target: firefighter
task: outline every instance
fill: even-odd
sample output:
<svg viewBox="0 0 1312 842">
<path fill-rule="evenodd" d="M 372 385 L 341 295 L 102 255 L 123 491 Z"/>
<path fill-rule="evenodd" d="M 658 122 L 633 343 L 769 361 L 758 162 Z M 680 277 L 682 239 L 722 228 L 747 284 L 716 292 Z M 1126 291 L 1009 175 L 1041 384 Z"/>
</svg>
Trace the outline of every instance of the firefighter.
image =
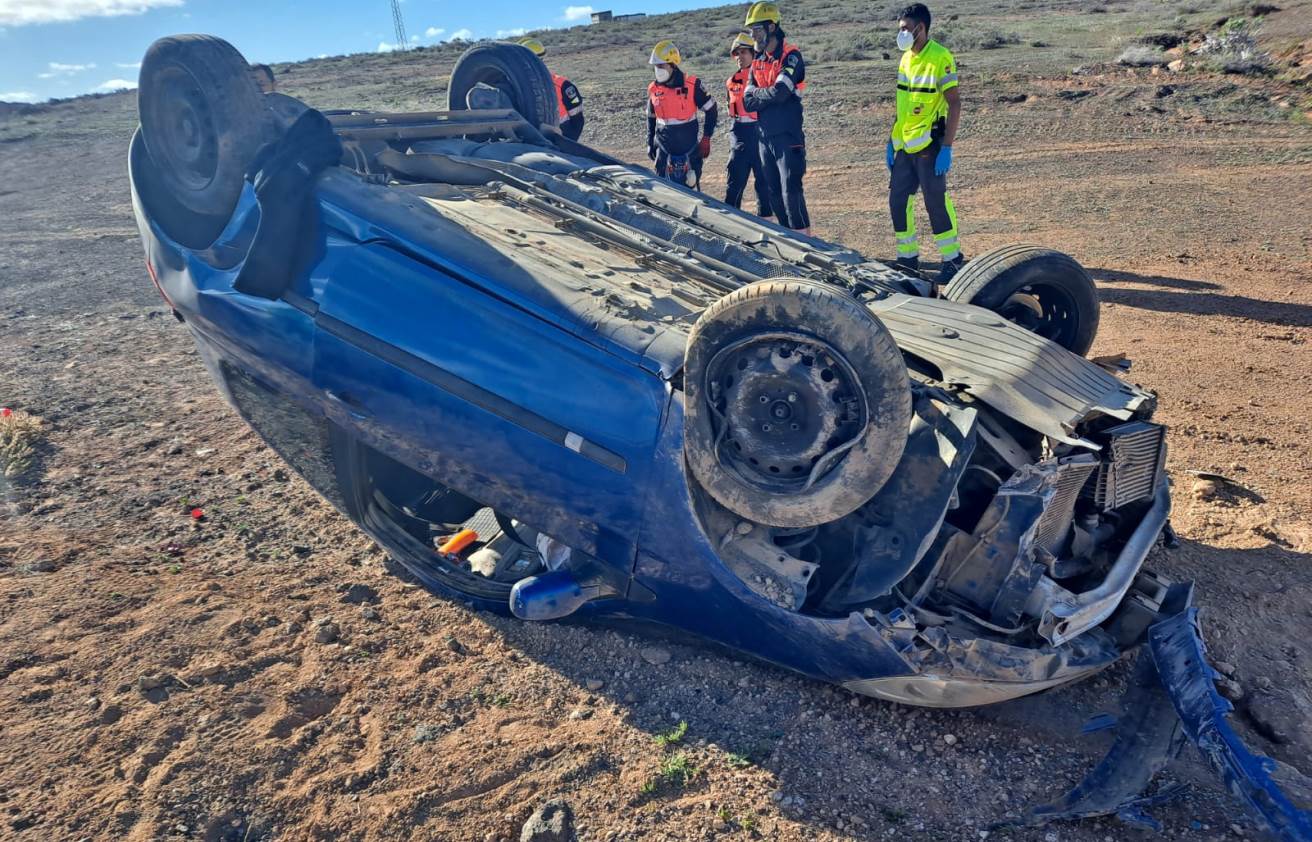
<svg viewBox="0 0 1312 842">
<path fill-rule="evenodd" d="M 731 122 L 731 138 L 730 156 L 727 166 L 727 185 L 725 202 L 739 209 L 749 174 L 752 178 L 757 200 L 757 216 L 771 217 L 772 210 L 761 164 L 756 114 L 747 111 L 742 102 L 754 56 L 754 43 L 747 33 L 740 33 L 730 43 L 730 57 L 737 62 L 737 70 L 726 82 Z"/>
<path fill-rule="evenodd" d="M 896 117 L 886 149 L 886 162 L 890 172 L 889 204 L 896 238 L 897 265 L 915 272 L 919 269 L 919 250 L 914 221 L 914 196 L 918 188 L 922 193 L 942 263 L 934 282 L 945 285 L 959 270 L 965 261 L 959 244 L 956 212 L 946 190 L 946 176 L 951 167 L 953 146 L 961 115 L 956 60 L 946 48 L 929 38 L 931 16 L 928 7 L 916 2 L 900 12 L 897 45 L 904 50 L 899 66 L 896 99 Z"/>
<path fill-rule="evenodd" d="M 649 59 L 655 77 L 648 87 L 647 121 L 648 156 L 654 161 L 657 174 L 691 186 L 699 186 L 703 163 L 709 156 L 718 115 L 716 101 L 707 94 L 699 79 L 682 71 L 680 51 L 671 40 L 662 40 L 655 45 Z M 697 113 L 704 113 L 704 124 L 699 142 Z"/>
<path fill-rule="evenodd" d="M 754 42 L 755 54 L 743 102 L 746 109 L 757 114 L 762 167 L 772 208 L 779 224 L 810 236 L 811 230 L 803 192 L 806 157 L 801 96 L 805 86 L 805 63 L 799 49 L 785 41 L 785 34 L 780 26 L 781 16 L 775 3 L 760 0 L 750 6 L 745 23 Z"/>
<path fill-rule="evenodd" d="M 578 141 L 584 126 L 583 100 L 576 86 L 567 79 L 549 70 L 555 87 L 559 118 L 559 129 L 567 139 Z M 546 49 L 539 39 L 531 37 L 524 37 L 517 42 L 531 51 L 545 62 Z"/>
</svg>

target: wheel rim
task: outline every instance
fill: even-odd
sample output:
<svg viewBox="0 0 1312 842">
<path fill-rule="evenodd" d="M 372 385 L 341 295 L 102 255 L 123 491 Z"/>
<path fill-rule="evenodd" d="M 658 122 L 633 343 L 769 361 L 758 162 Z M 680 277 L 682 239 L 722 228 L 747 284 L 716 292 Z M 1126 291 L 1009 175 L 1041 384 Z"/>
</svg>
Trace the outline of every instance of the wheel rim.
<svg viewBox="0 0 1312 842">
<path fill-rule="evenodd" d="M 178 180 L 191 190 L 204 190 L 217 175 L 219 155 L 218 138 L 209 99 L 195 78 L 183 68 L 175 65 L 162 69 L 157 76 L 155 97 L 160 106 L 157 125 L 159 141 L 152 145 L 151 153 L 160 156 Z"/>
<path fill-rule="evenodd" d="M 1075 301 L 1065 290 L 1048 284 L 1037 283 L 1024 286 L 1012 293 L 998 311 L 1002 317 L 1026 329 L 1067 348 L 1072 347 L 1079 331 L 1079 319 Z"/>
<path fill-rule="evenodd" d="M 509 77 L 504 73 L 494 68 L 487 68 L 474 82 L 481 83 L 494 87 L 503 92 L 512 104 L 516 111 L 522 113 L 518 99 L 515 93 L 515 89 Z"/>
<path fill-rule="evenodd" d="M 867 399 L 854 370 L 838 352 L 826 343 L 798 333 L 773 333 L 750 336 L 717 352 L 708 365 L 705 392 L 711 411 L 716 456 L 720 465 L 753 486 L 775 493 L 801 492 L 831 470 L 865 430 L 869 416 Z"/>
</svg>

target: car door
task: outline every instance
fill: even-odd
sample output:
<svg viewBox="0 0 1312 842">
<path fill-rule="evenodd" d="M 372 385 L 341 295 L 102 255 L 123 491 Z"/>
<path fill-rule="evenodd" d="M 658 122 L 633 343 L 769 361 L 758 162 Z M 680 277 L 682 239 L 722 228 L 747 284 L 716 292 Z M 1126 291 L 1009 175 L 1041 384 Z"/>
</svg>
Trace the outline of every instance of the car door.
<svg viewBox="0 0 1312 842">
<path fill-rule="evenodd" d="M 492 280 L 449 272 L 392 244 L 330 232 L 325 254 L 310 282 L 317 305 L 314 386 L 322 392 L 329 417 L 365 443 L 444 484 L 523 521 L 586 553 L 629 569 L 634 558 L 654 443 L 669 396 L 669 386 L 655 373 L 590 343 L 586 336 L 498 295 Z"/>
</svg>

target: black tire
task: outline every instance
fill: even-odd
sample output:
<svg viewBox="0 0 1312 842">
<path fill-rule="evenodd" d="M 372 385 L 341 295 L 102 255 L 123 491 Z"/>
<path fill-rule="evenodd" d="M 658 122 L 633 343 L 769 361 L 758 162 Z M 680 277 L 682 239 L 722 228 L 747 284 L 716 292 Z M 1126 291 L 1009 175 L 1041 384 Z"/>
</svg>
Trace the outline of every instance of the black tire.
<svg viewBox="0 0 1312 842">
<path fill-rule="evenodd" d="M 831 522 L 849 514 L 877 493 L 895 469 L 905 447 L 911 416 L 911 397 L 907 370 L 902 355 L 888 330 L 872 312 L 845 292 L 823 283 L 787 279 L 756 282 L 724 296 L 701 315 L 689 336 L 685 367 L 685 457 L 696 481 L 720 504 L 752 522 L 781 527 L 806 527 Z"/>
<path fill-rule="evenodd" d="M 502 42 L 480 43 L 466 50 L 457 61 L 452 71 L 448 93 L 448 109 L 454 111 L 467 110 L 466 95 L 479 83 L 490 85 L 504 91 L 520 115 L 533 126 L 557 126 L 559 121 L 557 96 L 552 78 L 542 61 L 530 50 L 520 45 Z"/>
<path fill-rule="evenodd" d="M 211 218 L 228 218 L 242 190 L 246 170 L 261 145 L 272 138 L 274 122 L 244 57 L 228 42 L 208 35 L 190 34 L 161 38 L 153 43 L 143 59 L 139 80 L 138 105 L 143 140 L 157 171 L 158 182 L 191 211 Z"/>
<path fill-rule="evenodd" d="M 1096 336 L 1099 319 L 1099 298 L 1093 279 L 1077 261 L 1064 253 L 1032 245 L 1016 244 L 994 249 L 972 259 L 953 277 L 944 290 L 944 298 L 986 308 L 1082 356 L 1088 352 Z"/>
</svg>

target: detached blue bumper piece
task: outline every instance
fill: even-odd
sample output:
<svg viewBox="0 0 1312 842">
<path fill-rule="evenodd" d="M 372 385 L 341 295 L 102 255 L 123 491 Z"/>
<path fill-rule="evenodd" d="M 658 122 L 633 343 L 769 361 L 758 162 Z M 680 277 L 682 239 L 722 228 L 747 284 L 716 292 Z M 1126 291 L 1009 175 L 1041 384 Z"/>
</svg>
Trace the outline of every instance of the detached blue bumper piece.
<svg viewBox="0 0 1312 842">
<path fill-rule="evenodd" d="M 1105 757 L 1079 784 L 1055 803 L 1034 808 L 1028 817 L 1015 824 L 1038 827 L 1053 821 L 1115 815 L 1127 823 L 1160 831 L 1161 825 L 1142 811 L 1148 806 L 1169 800 L 1183 791 L 1184 785 L 1169 786 L 1150 796 L 1141 795 L 1152 779 L 1190 741 L 1197 746 L 1208 765 L 1221 777 L 1229 791 L 1261 822 L 1272 837 L 1283 842 L 1312 842 L 1312 813 L 1299 809 L 1271 777 L 1276 762 L 1251 753 L 1226 721 L 1233 706 L 1215 691 L 1216 672 L 1206 661 L 1197 608 L 1192 606 L 1192 585 L 1176 585 L 1163 601 L 1163 617 L 1148 630 L 1148 652 L 1141 655 L 1123 704 L 1123 715 L 1115 721 L 1116 739 Z"/>
</svg>

